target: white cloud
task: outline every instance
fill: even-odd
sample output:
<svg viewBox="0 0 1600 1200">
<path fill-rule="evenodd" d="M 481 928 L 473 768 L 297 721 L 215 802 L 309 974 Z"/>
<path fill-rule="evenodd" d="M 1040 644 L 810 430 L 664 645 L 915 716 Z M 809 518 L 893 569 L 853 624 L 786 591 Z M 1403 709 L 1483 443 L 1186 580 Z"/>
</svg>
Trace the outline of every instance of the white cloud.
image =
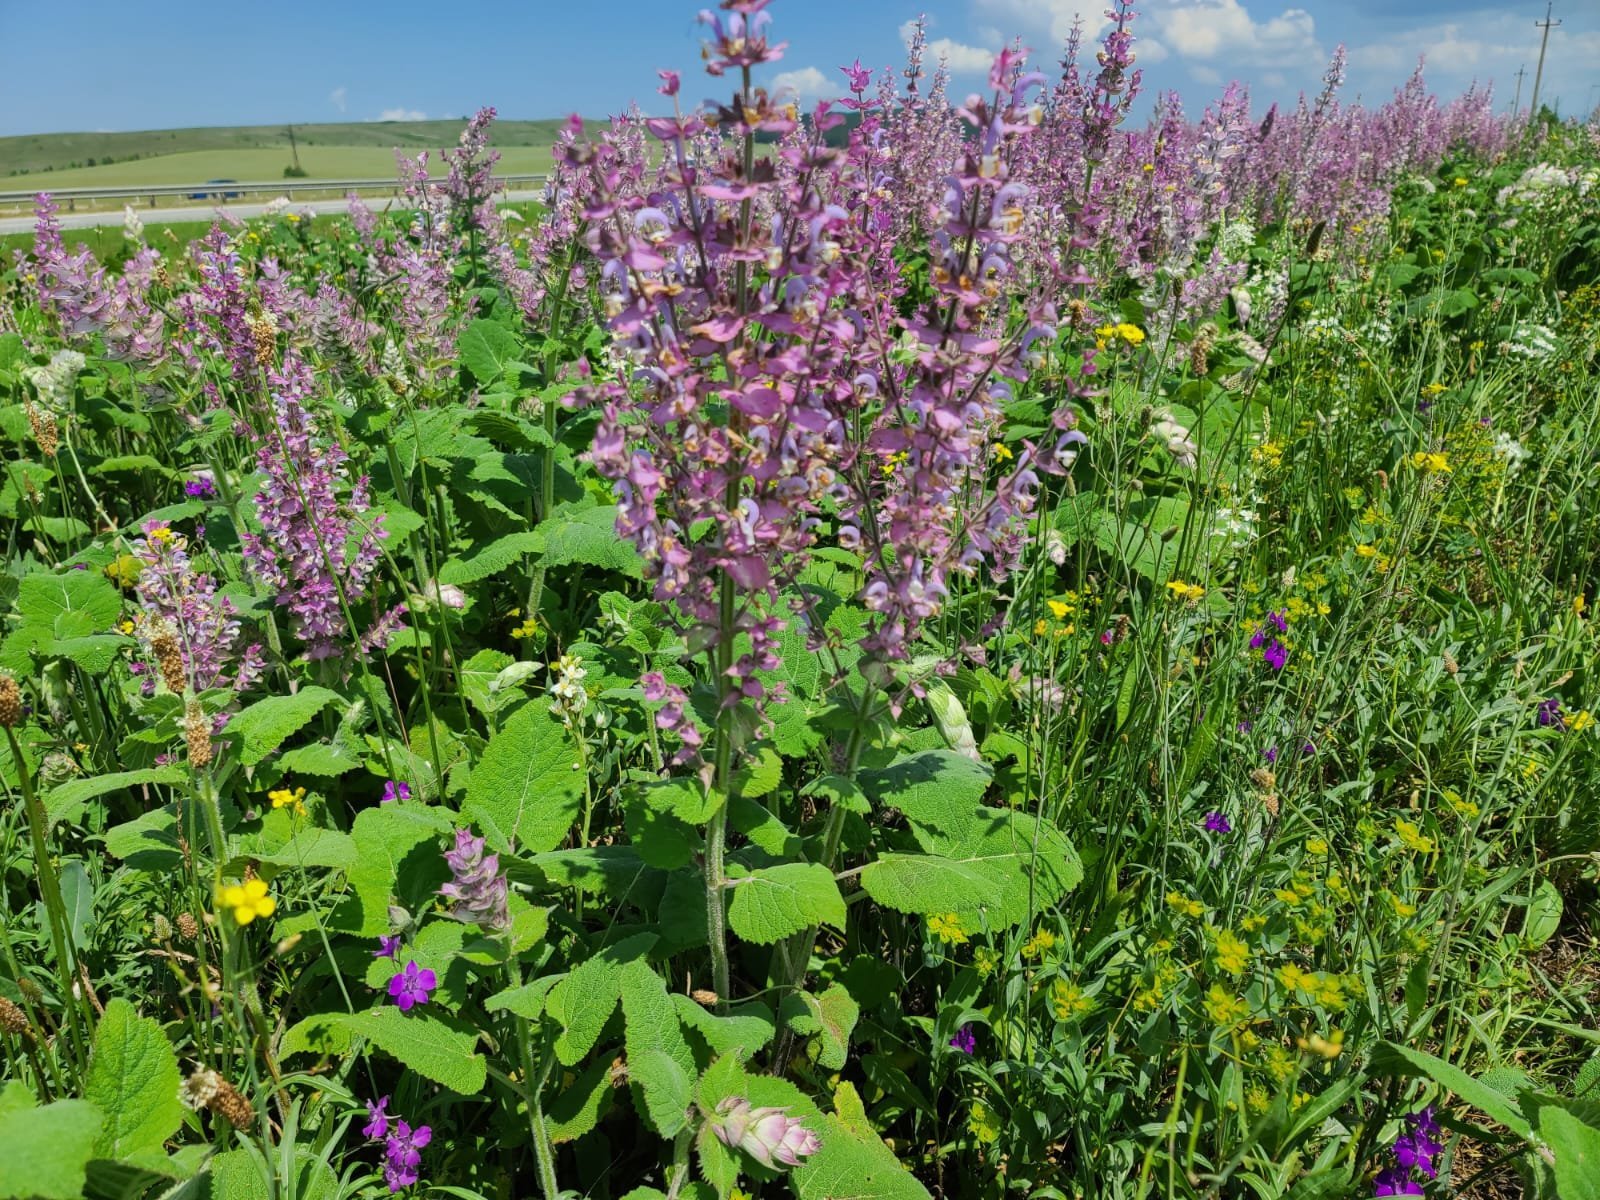
<svg viewBox="0 0 1600 1200">
<path fill-rule="evenodd" d="M 1189 73 L 1196 82 L 1210 86 L 1217 86 L 1222 84 L 1223 78 L 1220 72 L 1210 67 L 1202 65 L 1196 65 L 1189 68 Z"/>
<path fill-rule="evenodd" d="M 332 104 L 342 113 L 346 111 L 347 88 L 342 85 L 335 88 L 330 94 L 329 99 Z"/>
<path fill-rule="evenodd" d="M 789 91 L 804 100 L 814 100 L 838 94 L 841 89 L 814 65 L 782 72 L 773 78 L 772 92 Z"/>
<path fill-rule="evenodd" d="M 992 67 L 996 54 L 993 50 L 961 43 L 949 38 L 938 38 L 927 43 L 924 61 L 930 63 L 945 62 L 953 75 L 985 73 Z"/>
<path fill-rule="evenodd" d="M 1049 50 L 1053 53 L 1066 43 L 1076 22 L 1081 24 L 1084 45 L 1099 38 L 1112 23 L 1105 18 L 1106 4 L 1083 0 L 974 0 L 973 6 L 977 14 L 994 29 L 1004 32 L 1033 31 L 1045 34 L 1051 39 Z"/>
<path fill-rule="evenodd" d="M 420 110 L 396 107 L 383 110 L 376 120 L 383 121 L 423 121 L 427 119 L 426 113 Z"/>
<path fill-rule="evenodd" d="M 1188 0 L 1162 6 L 1151 16 L 1166 42 L 1182 57 L 1207 60 L 1225 55 L 1229 61 L 1253 65 L 1297 63 L 1322 59 L 1313 16 L 1303 9 L 1291 8 L 1258 23 L 1239 0 Z"/>
</svg>

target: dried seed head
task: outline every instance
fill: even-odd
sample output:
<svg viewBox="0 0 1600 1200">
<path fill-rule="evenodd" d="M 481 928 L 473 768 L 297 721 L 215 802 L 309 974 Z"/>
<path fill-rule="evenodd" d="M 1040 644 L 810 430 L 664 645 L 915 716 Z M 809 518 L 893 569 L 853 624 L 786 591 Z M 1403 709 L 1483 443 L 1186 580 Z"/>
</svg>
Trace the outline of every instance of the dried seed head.
<svg viewBox="0 0 1600 1200">
<path fill-rule="evenodd" d="M 32 1026 L 23 1010 L 8 998 L 0 997 L 0 1031 L 31 1040 L 35 1037 Z"/>
<path fill-rule="evenodd" d="M 179 935 L 186 940 L 191 941 L 195 940 L 199 934 L 199 927 L 193 915 L 187 912 L 183 912 L 176 917 L 176 925 Z"/>
<path fill-rule="evenodd" d="M 246 323 L 253 339 L 255 358 L 258 366 L 266 366 L 273 360 L 277 347 L 278 326 L 272 314 L 264 312 L 258 315 L 246 316 Z"/>
<path fill-rule="evenodd" d="M 254 1119 L 254 1109 L 249 1100 L 235 1089 L 228 1081 L 219 1077 L 217 1091 L 210 1103 L 211 1110 L 228 1121 L 235 1130 L 244 1130 L 249 1128 Z"/>
<path fill-rule="evenodd" d="M 197 769 L 205 768 L 211 761 L 213 756 L 210 727 L 210 723 L 197 699 L 191 698 L 186 705 L 185 720 L 185 733 L 190 764 Z"/>
<path fill-rule="evenodd" d="M 1257 787 L 1267 791 L 1272 790 L 1275 786 L 1276 781 L 1274 772 L 1268 768 L 1260 767 L 1252 771 L 1250 776 L 1251 780 Z"/>
<path fill-rule="evenodd" d="M 1277 817 L 1279 813 L 1279 797 L 1275 791 L 1268 791 L 1260 795 L 1260 799 L 1263 806 L 1272 817 Z"/>
<path fill-rule="evenodd" d="M 694 989 L 690 994 L 692 999 L 700 1005 L 708 1007 L 715 1006 L 719 1001 L 718 994 L 714 991 L 706 989 Z"/>
<path fill-rule="evenodd" d="M 9 675 L 0 675 L 0 727 L 14 728 L 21 723 L 23 712 L 23 704 L 20 690 L 14 678 Z"/>
<path fill-rule="evenodd" d="M 610 1085 L 614 1088 L 619 1088 L 626 1085 L 629 1074 L 627 1062 L 624 1056 L 618 1055 L 610 1065 L 608 1076 Z"/>
<path fill-rule="evenodd" d="M 1205 377 L 1210 370 L 1209 358 L 1218 336 L 1218 329 L 1214 323 L 1207 322 L 1199 329 L 1190 346 L 1190 370 L 1196 377 Z"/>
<path fill-rule="evenodd" d="M 59 444 L 59 426 L 54 414 L 36 407 L 31 402 L 24 406 L 34 438 L 42 454 L 49 459 L 55 457 Z"/>
<path fill-rule="evenodd" d="M 151 649 L 156 659 L 158 668 L 167 687 L 173 694 L 182 696 L 186 689 L 186 680 L 181 649 L 176 635 L 170 627 L 163 625 L 155 628 L 150 641 Z"/>
<path fill-rule="evenodd" d="M 156 913 L 153 918 L 152 925 L 152 936 L 158 942 L 162 943 L 169 942 L 173 935 L 173 927 L 164 914 Z"/>
<path fill-rule="evenodd" d="M 25 977 L 17 979 L 17 986 L 20 993 L 32 1004 L 38 1004 L 42 1002 L 44 994 L 41 988 L 31 979 Z"/>
</svg>

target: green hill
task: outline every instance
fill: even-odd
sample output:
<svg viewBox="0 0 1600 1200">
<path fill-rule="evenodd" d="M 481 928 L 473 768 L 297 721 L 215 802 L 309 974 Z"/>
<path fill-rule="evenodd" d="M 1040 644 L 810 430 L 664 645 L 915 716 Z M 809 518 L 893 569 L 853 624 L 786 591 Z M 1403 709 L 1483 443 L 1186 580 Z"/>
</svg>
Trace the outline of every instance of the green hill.
<svg viewBox="0 0 1600 1200">
<path fill-rule="evenodd" d="M 216 178 L 255 180 L 279 178 L 292 161 L 288 125 L 196 128 L 116 133 L 55 133 L 0 138 L 0 178 L 25 186 L 52 184 L 56 187 L 187 182 Z M 456 144 L 466 118 L 415 122 L 355 122 L 293 126 L 301 167 L 312 177 L 387 177 L 394 172 L 393 148 L 436 150 Z M 550 151 L 563 121 L 553 120 L 496 122 L 493 141 L 502 153 L 502 169 L 513 172 L 543 172 L 550 166 Z"/>
</svg>

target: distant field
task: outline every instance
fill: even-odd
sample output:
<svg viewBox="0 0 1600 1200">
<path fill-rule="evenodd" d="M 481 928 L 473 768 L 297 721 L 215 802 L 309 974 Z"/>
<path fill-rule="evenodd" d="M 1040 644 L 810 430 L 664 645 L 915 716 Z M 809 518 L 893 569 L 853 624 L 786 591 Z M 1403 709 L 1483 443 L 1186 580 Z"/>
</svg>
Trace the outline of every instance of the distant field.
<svg viewBox="0 0 1600 1200">
<path fill-rule="evenodd" d="M 69 133 L 0 138 L 0 180 L 13 189 L 32 187 L 108 186 L 190 182 L 223 177 L 251 181 L 279 178 L 292 161 L 287 126 L 243 126 L 121 133 Z M 301 167 L 312 177 L 386 177 L 394 173 L 393 148 L 436 150 L 455 144 L 462 121 L 354 123 L 294 126 Z M 502 154 L 502 170 L 519 173 L 545 172 L 551 165 L 550 150 L 562 122 L 550 120 L 496 122 L 493 141 Z"/>
</svg>

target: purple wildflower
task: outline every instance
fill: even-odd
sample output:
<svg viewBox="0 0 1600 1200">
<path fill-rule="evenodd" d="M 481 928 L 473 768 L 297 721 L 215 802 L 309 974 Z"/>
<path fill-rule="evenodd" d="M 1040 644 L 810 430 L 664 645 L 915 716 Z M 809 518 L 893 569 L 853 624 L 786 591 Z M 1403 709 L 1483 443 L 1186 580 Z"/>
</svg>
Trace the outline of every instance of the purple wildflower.
<svg viewBox="0 0 1600 1200">
<path fill-rule="evenodd" d="M 187 683 L 196 692 L 229 685 L 241 692 L 254 681 L 262 669 L 260 646 L 248 646 L 236 667 L 231 660 L 236 650 L 241 626 L 231 600 L 218 596 L 216 583 L 210 574 L 197 571 L 188 555 L 188 540 L 173 531 L 166 521 L 147 521 L 132 548 L 143 567 L 136 592 L 144 608 L 139 636 L 147 644 L 163 634 L 177 641 Z M 154 678 L 147 685 L 153 690 Z"/>
<path fill-rule="evenodd" d="M 963 1054 L 971 1055 L 975 1053 L 976 1045 L 975 1033 L 971 1024 L 964 1024 L 949 1040 L 949 1045 Z"/>
<path fill-rule="evenodd" d="M 713 1132 L 727 1147 L 740 1149 L 769 1169 L 780 1165 L 793 1167 L 820 1148 L 820 1139 L 803 1125 L 801 1119 L 790 1116 L 783 1107 L 752 1107 L 744 1097 L 729 1097 L 720 1103 L 710 1124 Z"/>
<path fill-rule="evenodd" d="M 392 803 L 398 801 L 409 801 L 411 797 L 411 790 L 407 782 L 392 780 L 386 780 L 381 801 L 383 803 Z"/>
<path fill-rule="evenodd" d="M 1263 757 L 1268 764 L 1275 764 L 1279 756 L 1278 746 L 1274 745 L 1268 748 L 1264 753 Z"/>
<path fill-rule="evenodd" d="M 386 1139 L 384 1176 L 391 1193 L 418 1182 L 420 1172 L 420 1151 L 431 1142 L 431 1127 L 423 1125 L 413 1129 L 405 1120 L 399 1120 Z"/>
<path fill-rule="evenodd" d="M 408 961 L 405 968 L 392 977 L 388 987 L 388 992 L 402 1012 L 407 1012 L 415 1006 L 429 1001 L 431 992 L 437 987 L 436 975 L 431 969 L 419 968 L 414 961 Z"/>
<path fill-rule="evenodd" d="M 1566 729 L 1565 719 L 1561 711 L 1561 702 L 1559 698 L 1552 697 L 1541 701 L 1537 710 L 1537 724 L 1542 727 L 1554 727 L 1560 729 Z"/>
<path fill-rule="evenodd" d="M 1284 669 L 1288 656 L 1288 649 L 1279 641 L 1273 638 L 1263 651 L 1263 661 L 1277 672 Z"/>
<path fill-rule="evenodd" d="M 367 1101 L 366 1105 L 369 1115 L 369 1121 L 362 1131 L 367 1138 L 377 1140 L 385 1137 L 389 1127 L 389 1117 L 386 1110 L 390 1097 L 386 1095 L 375 1101 Z"/>
<path fill-rule="evenodd" d="M 373 958 L 396 958 L 402 940 L 400 935 L 381 935 L 379 939 L 379 948 L 373 952 Z"/>
<path fill-rule="evenodd" d="M 1403 1196 L 1420 1196 L 1424 1194 L 1423 1187 L 1411 1179 L 1408 1172 L 1399 1167 L 1391 1167 L 1379 1173 L 1374 1180 L 1375 1190 L 1374 1197 Z"/>
<path fill-rule="evenodd" d="M 184 487 L 185 494 L 193 498 L 209 500 L 216 497 L 216 489 L 214 481 L 209 474 L 199 474 L 195 478 L 185 482 Z"/>
<path fill-rule="evenodd" d="M 473 837 L 469 830 L 456 830 L 455 848 L 445 853 L 445 859 L 452 872 L 453 879 L 441 887 L 440 894 L 454 901 L 452 916 L 463 922 L 477 925 L 490 932 L 502 931 L 510 927 L 507 880 L 499 873 L 498 855 L 484 853 L 485 839 Z"/>
<path fill-rule="evenodd" d="M 1211 811 L 1205 817 L 1203 823 L 1204 830 L 1209 833 L 1220 834 L 1227 834 L 1232 832 L 1232 827 L 1225 814 L 1219 811 Z"/>
</svg>

